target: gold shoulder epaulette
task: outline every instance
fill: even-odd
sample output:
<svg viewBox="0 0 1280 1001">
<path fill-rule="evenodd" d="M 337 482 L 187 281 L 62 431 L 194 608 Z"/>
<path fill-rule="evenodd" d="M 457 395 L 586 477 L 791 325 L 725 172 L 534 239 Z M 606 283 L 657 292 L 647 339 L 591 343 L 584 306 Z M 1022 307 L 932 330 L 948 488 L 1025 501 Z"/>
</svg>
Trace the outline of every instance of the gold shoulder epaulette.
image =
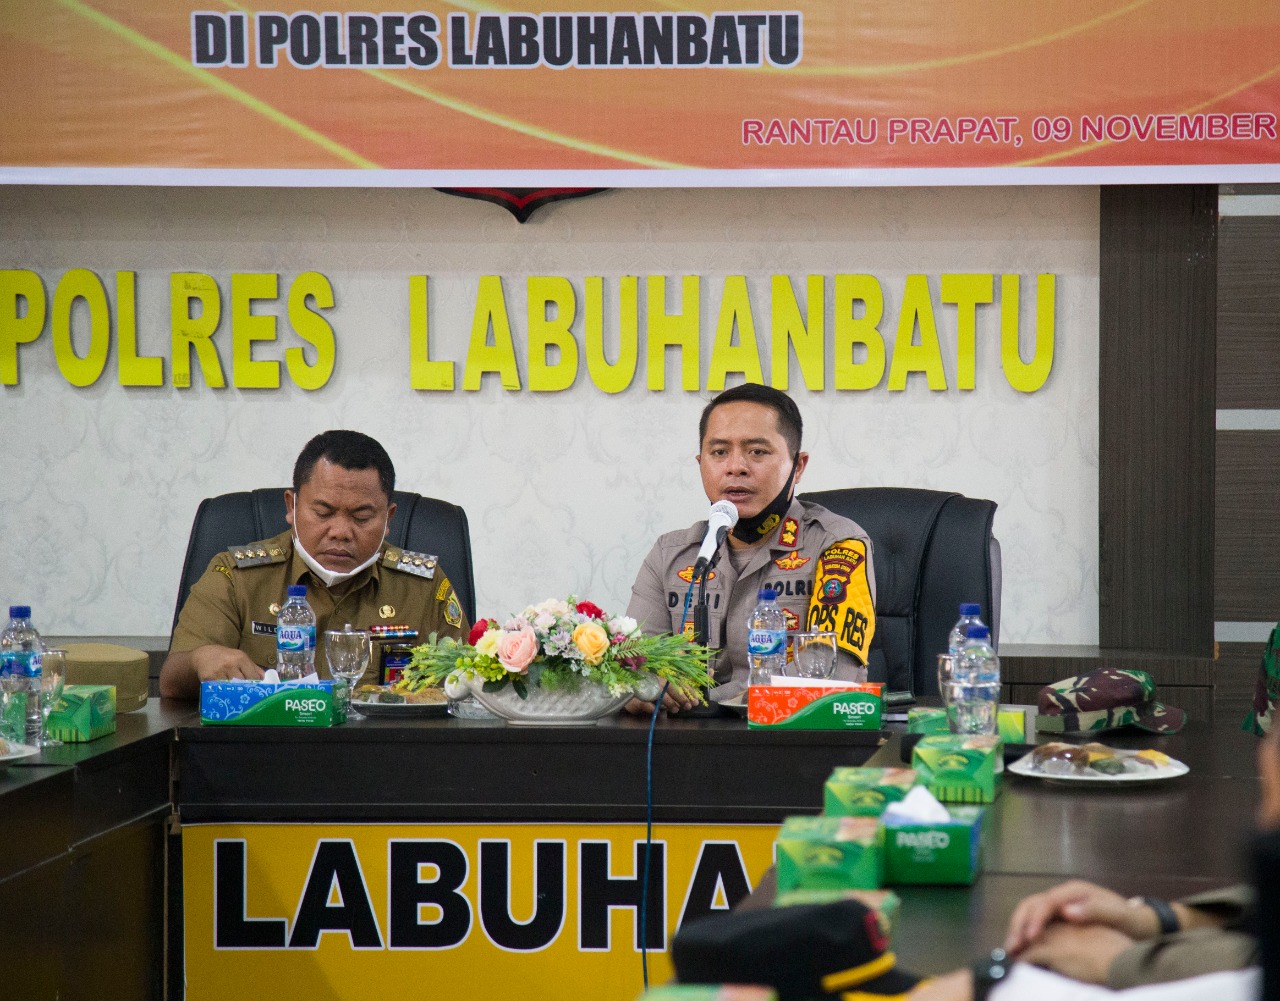
<svg viewBox="0 0 1280 1001">
<path fill-rule="evenodd" d="M 383 566 L 429 579 L 433 578 L 438 562 L 436 555 L 425 554 L 401 549 L 395 547 L 389 547 L 385 552 L 382 562 Z"/>
<path fill-rule="evenodd" d="M 266 540 L 245 545 L 231 547 L 229 552 L 237 568 L 246 568 L 283 562 L 288 558 L 287 550 L 282 546 Z"/>
</svg>

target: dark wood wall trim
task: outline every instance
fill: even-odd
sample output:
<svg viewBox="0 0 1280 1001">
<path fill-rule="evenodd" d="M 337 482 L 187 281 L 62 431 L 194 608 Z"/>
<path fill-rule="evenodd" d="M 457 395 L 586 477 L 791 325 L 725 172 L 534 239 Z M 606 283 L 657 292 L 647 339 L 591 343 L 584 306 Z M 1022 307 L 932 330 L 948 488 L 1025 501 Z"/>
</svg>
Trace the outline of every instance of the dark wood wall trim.
<svg viewBox="0 0 1280 1001">
<path fill-rule="evenodd" d="M 1100 201 L 1100 355 L 1099 452 L 1100 646 L 1213 656 L 1215 353 L 1218 194 L 1216 186 L 1103 186 Z"/>
</svg>

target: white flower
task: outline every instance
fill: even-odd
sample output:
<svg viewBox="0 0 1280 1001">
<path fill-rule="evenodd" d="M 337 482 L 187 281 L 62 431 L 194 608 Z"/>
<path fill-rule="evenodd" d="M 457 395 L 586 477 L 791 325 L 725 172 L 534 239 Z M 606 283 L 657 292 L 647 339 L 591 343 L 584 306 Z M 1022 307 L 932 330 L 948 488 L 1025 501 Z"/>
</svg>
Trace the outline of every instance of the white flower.
<svg viewBox="0 0 1280 1001">
<path fill-rule="evenodd" d="M 537 614 L 548 614 L 557 617 L 564 617 L 568 615 L 570 610 L 568 605 L 565 601 L 557 599 L 548 599 L 538 604 L 531 607 L 525 611 Z"/>
<path fill-rule="evenodd" d="M 608 630 L 611 635 L 620 635 L 629 637 L 638 631 L 638 623 L 636 619 L 628 616 L 619 616 L 609 620 L 608 625 Z"/>
<path fill-rule="evenodd" d="M 557 621 L 556 616 L 546 611 L 540 611 L 535 613 L 532 622 L 535 628 L 544 633 L 549 632 L 555 625 Z"/>
</svg>

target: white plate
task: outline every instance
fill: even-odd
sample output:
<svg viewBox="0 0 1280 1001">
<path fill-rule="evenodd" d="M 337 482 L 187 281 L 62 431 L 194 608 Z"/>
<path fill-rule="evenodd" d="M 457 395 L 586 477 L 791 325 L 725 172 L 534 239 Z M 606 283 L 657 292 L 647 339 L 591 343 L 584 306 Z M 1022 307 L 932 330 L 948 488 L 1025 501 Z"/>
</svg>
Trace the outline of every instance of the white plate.
<svg viewBox="0 0 1280 1001">
<path fill-rule="evenodd" d="M 738 697 L 720 702 L 718 704 L 740 716 L 745 716 L 748 710 L 747 699 L 747 694 L 744 692 Z"/>
<path fill-rule="evenodd" d="M 6 743 L 10 749 L 10 753 L 6 754 L 0 754 L 0 768 L 16 761 L 31 757 L 40 753 L 40 749 L 33 746 L 10 741 Z"/>
<path fill-rule="evenodd" d="M 373 717 L 402 718 L 416 718 L 443 717 L 448 715 L 448 702 L 430 703 L 390 703 L 356 700 L 352 699 L 352 706 L 362 715 Z"/>
<path fill-rule="evenodd" d="M 1175 759 L 1170 759 L 1170 764 L 1151 768 L 1144 768 L 1139 772 L 1127 772 L 1115 775 L 1109 775 L 1091 770 L 1061 775 L 1049 774 L 1032 768 L 1032 752 L 1007 767 L 1008 771 L 1016 775 L 1048 781 L 1078 784 L 1104 784 L 1108 785 L 1142 783 L 1176 778 L 1189 772 L 1189 766 Z M 1116 750 L 1119 757 L 1133 757 L 1134 751 Z"/>
</svg>

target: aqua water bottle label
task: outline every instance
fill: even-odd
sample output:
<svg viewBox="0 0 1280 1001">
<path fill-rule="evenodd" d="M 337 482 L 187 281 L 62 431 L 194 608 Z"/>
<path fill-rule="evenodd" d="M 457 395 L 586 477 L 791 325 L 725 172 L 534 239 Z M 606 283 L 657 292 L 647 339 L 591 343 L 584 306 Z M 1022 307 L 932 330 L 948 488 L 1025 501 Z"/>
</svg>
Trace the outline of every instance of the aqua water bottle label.
<svg viewBox="0 0 1280 1001">
<path fill-rule="evenodd" d="M 277 650 L 284 652 L 293 653 L 314 650 L 316 643 L 316 626 L 290 625 L 280 625 L 277 630 Z"/>
<path fill-rule="evenodd" d="M 21 677 L 29 679 L 41 677 L 42 657 L 40 651 L 8 651 L 0 655 L 0 677 Z"/>
<path fill-rule="evenodd" d="M 753 629 L 748 631 L 748 653 L 753 656 L 762 656 L 781 655 L 785 647 L 785 630 L 763 630 Z"/>
</svg>

